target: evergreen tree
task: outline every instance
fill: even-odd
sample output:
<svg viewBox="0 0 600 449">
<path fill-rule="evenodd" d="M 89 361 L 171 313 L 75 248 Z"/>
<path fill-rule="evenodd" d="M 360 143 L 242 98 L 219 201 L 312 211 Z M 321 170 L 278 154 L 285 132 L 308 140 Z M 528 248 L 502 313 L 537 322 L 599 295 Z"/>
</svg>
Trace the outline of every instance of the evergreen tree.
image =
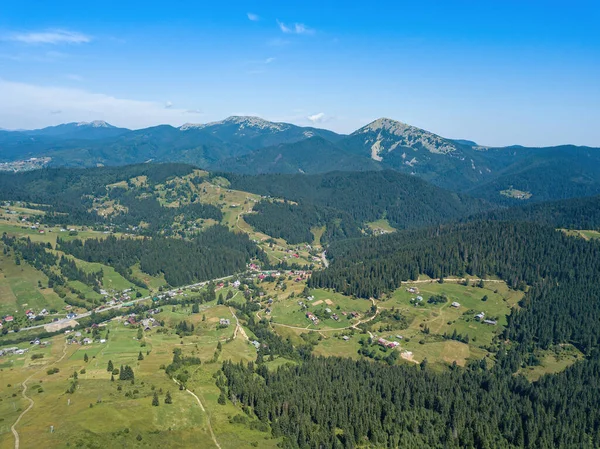
<svg viewBox="0 0 600 449">
<path fill-rule="evenodd" d="M 159 399 L 156 391 L 153 395 L 152 406 L 159 406 Z"/>
<path fill-rule="evenodd" d="M 171 391 L 167 391 L 165 398 L 165 404 L 172 404 L 172 398 L 170 392 Z"/>
</svg>

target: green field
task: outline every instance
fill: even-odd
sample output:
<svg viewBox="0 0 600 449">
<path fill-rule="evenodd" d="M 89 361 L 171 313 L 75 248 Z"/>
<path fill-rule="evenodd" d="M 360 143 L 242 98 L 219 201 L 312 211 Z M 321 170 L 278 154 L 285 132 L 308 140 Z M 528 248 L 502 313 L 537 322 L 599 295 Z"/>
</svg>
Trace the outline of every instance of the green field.
<svg viewBox="0 0 600 449">
<path fill-rule="evenodd" d="M 290 326 L 301 328 L 324 330 L 338 329 L 349 327 L 358 322 L 358 319 L 351 319 L 350 312 L 359 312 L 359 319 L 364 317 L 365 312 L 369 310 L 371 306 L 371 302 L 363 299 L 354 299 L 331 291 L 318 289 L 320 290 L 311 290 L 310 295 L 315 297 L 313 301 L 309 301 L 305 298 L 301 297 L 278 299 L 275 300 L 271 307 L 272 311 L 270 316 L 274 324 Z M 315 325 L 305 316 L 308 311 L 323 317 L 337 314 L 340 321 L 336 321 L 332 318 L 321 319 L 319 325 Z M 297 301 L 302 301 L 307 307 L 306 311 L 299 305 Z M 328 307 L 331 311 L 330 315 L 324 310 Z M 348 315 L 343 315 L 344 311 Z"/>
<path fill-rule="evenodd" d="M 536 381 L 542 376 L 546 374 L 559 373 L 576 362 L 584 359 L 583 354 L 572 345 L 564 344 L 545 351 L 539 351 L 535 354 L 540 363 L 534 366 L 528 366 L 519 371 L 531 381 Z"/>
<path fill-rule="evenodd" d="M 568 235 L 580 237 L 585 239 L 586 240 L 595 239 L 599 239 L 600 237 L 600 233 L 599 231 L 591 230 L 570 230 L 564 229 L 562 231 L 564 232 Z"/>
<path fill-rule="evenodd" d="M 405 338 L 401 342 L 401 349 L 412 352 L 415 360 L 420 361 L 427 357 L 429 361 L 437 360 L 462 364 L 470 357 L 480 358 L 488 352 L 480 348 L 490 345 L 495 336 L 500 334 L 506 324 L 506 317 L 522 297 L 523 293 L 509 289 L 504 282 L 485 282 L 484 288 L 463 285 L 456 283 L 432 283 L 407 284 L 395 291 L 392 296 L 379 304 L 382 309 L 394 307 L 407 317 L 410 324 L 407 329 L 390 331 L 377 332 L 378 325 L 374 326 L 376 335 L 391 339 L 397 334 Z M 443 340 L 443 334 L 451 335 L 455 332 L 464 336 L 469 335 L 469 344 L 453 340 Z M 447 295 L 447 302 L 442 304 L 428 304 L 428 300 L 432 295 Z M 475 314 L 485 312 L 485 318 L 497 321 L 497 325 L 487 325 L 475 319 Z M 425 299 L 417 306 L 411 304 L 411 299 L 419 295 Z M 407 292 L 408 287 L 418 287 L 419 294 Z M 457 309 L 450 305 L 457 301 L 460 305 Z M 487 296 L 487 301 L 482 301 L 483 296 Z"/>
<path fill-rule="evenodd" d="M 38 281 L 41 281 L 43 287 L 47 287 L 48 281 L 47 276 L 25 263 L 16 265 L 12 256 L 6 256 L 0 253 L 0 316 L 11 314 L 21 315 L 30 308 L 40 312 L 43 308 L 60 310 L 64 307 L 65 303 L 52 289 L 38 287 Z"/>
<path fill-rule="evenodd" d="M 0 376 L 3 387 L 0 396 L 0 448 L 13 448 L 14 442 L 10 427 L 28 404 L 21 396 L 20 383 L 27 379 L 28 394 L 35 402 L 34 406 L 21 420 L 18 426 L 21 448 L 54 447 L 149 447 L 214 447 L 208 421 L 221 448 L 276 447 L 277 440 L 273 440 L 268 432 L 253 429 L 247 424 L 230 424 L 230 418 L 242 412 L 230 402 L 225 405 L 218 404 L 219 391 L 212 375 L 220 368 L 222 360 L 249 361 L 256 359 L 256 350 L 239 335 L 231 341 L 235 324 L 225 329 L 216 329 L 219 317 L 232 317 L 228 307 L 207 305 L 202 313 L 190 316 L 186 309 L 164 311 L 156 317 L 175 323 L 184 318 L 198 324 L 193 335 L 181 338 L 170 331 L 164 333 L 153 330 L 145 333 L 142 341 L 136 340 L 137 330 L 124 326 L 118 318 L 99 331 L 102 337 L 109 331 L 108 341 L 104 344 L 96 343 L 86 346 L 66 345 L 64 336 L 55 337 L 47 348 L 33 347 L 26 343 L 18 346 L 33 348 L 27 354 L 2 357 L 0 367 Z M 199 357 L 204 362 L 189 371 L 188 388 L 197 395 L 205 410 L 204 412 L 192 394 L 180 390 L 160 367 L 170 364 L 174 347 L 180 347 L 185 355 Z M 117 369 L 123 364 L 132 365 L 136 378 L 134 386 L 128 381 L 110 381 L 110 374 L 106 369 L 109 359 Z M 78 386 L 73 394 L 66 393 L 73 371 L 78 371 Z M 223 345 L 218 361 L 210 363 L 219 342 Z M 155 391 L 159 394 L 160 404 L 157 408 L 150 404 Z M 173 404 L 164 404 L 164 398 L 167 391 L 173 396 Z M 58 373 L 49 375 L 45 372 L 53 365 L 60 369 Z M 43 359 L 32 361 L 31 354 L 44 353 Z M 140 350 L 145 357 L 138 361 Z M 83 361 L 86 353 L 90 361 Z M 53 424 L 55 433 L 49 432 Z"/>
<path fill-rule="evenodd" d="M 375 233 L 389 233 L 396 232 L 396 229 L 392 227 L 389 223 L 387 219 L 381 219 L 379 220 L 367 223 L 365 224 Z"/>
</svg>

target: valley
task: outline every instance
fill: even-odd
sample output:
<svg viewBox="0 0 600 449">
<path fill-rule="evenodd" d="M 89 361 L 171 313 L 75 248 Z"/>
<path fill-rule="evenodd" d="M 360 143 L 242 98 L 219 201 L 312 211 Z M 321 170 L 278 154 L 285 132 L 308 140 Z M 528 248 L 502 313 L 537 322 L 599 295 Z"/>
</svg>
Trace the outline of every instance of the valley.
<svg viewBox="0 0 600 449">
<path fill-rule="evenodd" d="M 402 174 L 387 172 L 317 175 L 239 175 L 209 172 L 185 165 L 149 164 L 122 168 L 64 169 L 0 176 L 2 245 L 0 280 L 2 328 L 0 339 L 0 379 L 6 386 L 0 396 L 0 447 L 98 447 L 98 441 L 111 441 L 109 447 L 160 445 L 188 448 L 191 443 L 211 448 L 276 447 L 297 437 L 263 415 L 269 400 L 257 392 L 252 406 L 245 393 L 255 389 L 254 381 L 307 369 L 298 379 L 310 379 L 316 363 L 340 363 L 351 376 L 396 369 L 404 379 L 426 371 L 439 382 L 448 375 L 497 376 L 495 382 L 508 382 L 500 373 L 508 364 L 505 353 L 519 354 L 519 365 L 513 368 L 537 389 L 546 376 L 560 376 L 591 360 L 590 348 L 558 336 L 549 339 L 537 321 L 517 326 L 515 320 L 525 320 L 544 300 L 539 297 L 540 281 L 524 261 L 548 242 L 545 259 L 539 259 L 541 274 L 562 276 L 559 268 L 552 268 L 553 252 L 570 245 L 575 256 L 596 250 L 593 231 L 579 231 L 580 220 L 568 208 L 593 208 L 596 200 L 536 205 L 534 215 L 527 209 L 499 209 L 489 203 L 449 193 Z M 541 343 L 530 350 L 521 342 L 532 339 L 520 333 L 529 328 Z M 505 217 L 523 215 L 529 220 L 507 224 Z M 497 214 L 498 220 L 477 221 L 482 214 Z M 511 251 L 514 265 L 504 265 L 504 252 Z M 519 402 L 516 386 L 508 386 L 514 404 Z M 594 267 L 579 267 L 582 276 L 592 276 Z M 293 381 L 283 388 L 301 394 Z M 577 332 L 596 332 L 592 323 Z M 558 330 L 573 326 L 567 319 Z M 280 380 L 271 379 L 274 393 Z M 310 438 L 327 438 L 318 431 Z M 588 338 L 574 334 L 575 342 Z M 324 376 L 322 382 L 339 382 Z"/>
</svg>

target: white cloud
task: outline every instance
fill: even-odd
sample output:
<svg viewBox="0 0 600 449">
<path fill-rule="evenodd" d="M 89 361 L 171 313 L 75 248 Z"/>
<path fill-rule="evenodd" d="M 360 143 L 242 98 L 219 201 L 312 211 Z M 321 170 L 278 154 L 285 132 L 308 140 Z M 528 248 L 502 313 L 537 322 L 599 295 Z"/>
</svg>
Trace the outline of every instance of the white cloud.
<svg viewBox="0 0 600 449">
<path fill-rule="evenodd" d="M 265 59 L 264 63 L 267 64 L 269 64 L 275 61 L 277 59 L 273 57 L 268 57 L 270 58 Z"/>
<path fill-rule="evenodd" d="M 8 36 L 8 40 L 29 44 L 75 44 L 88 43 L 91 41 L 91 37 L 79 32 L 66 30 L 47 30 L 47 31 L 16 33 Z"/>
<path fill-rule="evenodd" d="M 314 124 L 323 122 L 323 121 L 325 118 L 325 114 L 322 112 L 316 114 L 308 116 L 307 119 Z"/>
<path fill-rule="evenodd" d="M 83 81 L 83 77 L 77 74 L 68 74 L 67 73 L 66 78 L 72 81 L 76 81 L 79 82 Z"/>
<path fill-rule="evenodd" d="M 248 19 L 251 21 L 259 21 L 260 19 L 260 17 L 256 14 L 248 12 L 247 15 Z"/>
<path fill-rule="evenodd" d="M 170 101 L 168 101 L 166 102 L 164 107 L 167 109 L 169 109 L 173 107 L 173 103 Z"/>
<path fill-rule="evenodd" d="M 9 81 L 0 79 L 0 124 L 9 129 L 30 129 L 39 128 L 60 123 L 99 120 L 104 120 L 115 125 L 131 128 L 141 128 L 164 123 L 180 126 L 179 125 L 188 121 L 190 112 L 196 114 L 200 111 L 189 112 L 185 109 L 166 108 L 164 103 L 156 101 L 145 101 L 117 98 L 106 94 L 89 92 L 83 89 L 60 87 L 41 86 Z M 58 115 L 55 111 L 62 111 Z"/>
<path fill-rule="evenodd" d="M 280 29 L 283 33 L 294 34 L 314 34 L 314 30 L 301 23 L 295 23 L 291 25 L 287 25 L 277 19 L 277 23 Z"/>
</svg>

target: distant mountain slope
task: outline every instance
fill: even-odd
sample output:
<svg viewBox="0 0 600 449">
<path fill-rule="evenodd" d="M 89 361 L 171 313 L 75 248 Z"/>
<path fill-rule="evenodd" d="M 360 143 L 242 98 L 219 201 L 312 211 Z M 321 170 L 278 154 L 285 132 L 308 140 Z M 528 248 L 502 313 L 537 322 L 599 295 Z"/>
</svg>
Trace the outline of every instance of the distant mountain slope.
<svg viewBox="0 0 600 449">
<path fill-rule="evenodd" d="M 585 230 L 600 230 L 600 196 L 594 196 L 592 197 L 576 198 L 517 206 L 509 208 L 498 209 L 471 217 L 469 218 L 476 221 L 483 219 L 490 220 L 513 221 L 524 221 L 537 223 L 552 226 L 556 228 L 561 228 Z"/>
<path fill-rule="evenodd" d="M 39 136 L 58 137 L 67 140 L 89 140 L 102 139 L 119 136 L 130 131 L 129 129 L 116 127 L 101 120 L 97 120 L 90 122 L 76 122 L 47 127 L 45 128 L 21 132 L 31 136 Z"/>
<path fill-rule="evenodd" d="M 250 174 L 273 173 L 321 173 L 338 170 L 349 171 L 380 170 L 382 165 L 366 157 L 351 154 L 341 149 L 331 142 L 321 137 L 312 137 L 298 142 L 281 144 L 260 149 L 236 158 L 225 159 L 209 166 L 211 169 Z"/>
<path fill-rule="evenodd" d="M 498 203 L 507 204 L 521 204 L 525 202 L 536 202 L 596 195 L 600 194 L 600 148 L 580 147 L 567 145 L 548 148 L 514 148 L 507 151 L 515 153 L 514 162 L 499 171 L 496 176 L 465 191 L 470 195 L 488 199 Z M 528 193 L 532 196 L 525 201 L 505 196 L 500 193 L 511 189 Z M 506 152 L 507 149 L 495 149 L 490 152 Z"/>
<path fill-rule="evenodd" d="M 271 122 L 258 117 L 232 116 L 221 121 L 204 124 L 186 124 L 180 127 L 181 131 L 201 130 L 217 138 L 222 141 L 253 149 L 282 144 L 296 142 L 317 136 L 334 142 L 344 137 L 328 130 L 309 127 L 301 127 L 287 123 Z"/>
<path fill-rule="evenodd" d="M 406 228 L 441 223 L 490 209 L 490 204 L 481 200 L 450 192 L 430 184 L 418 178 L 388 170 L 376 172 L 338 172 L 310 175 L 272 175 L 250 176 L 230 174 L 224 174 L 234 188 L 264 195 L 285 198 L 303 204 L 309 204 L 341 210 L 351 215 L 357 222 L 362 223 L 385 218 L 396 228 Z"/>
<path fill-rule="evenodd" d="M 529 148 L 518 146 L 496 148 L 480 146 L 469 140 L 449 139 L 419 128 L 386 118 L 378 119 L 346 136 L 321 129 L 268 121 L 255 117 L 233 116 L 221 121 L 204 124 L 187 124 L 178 128 L 166 125 L 131 131 L 113 127 L 105 122 L 73 123 L 31 131 L 0 131 L 0 162 L 20 161 L 33 157 L 50 157 L 49 166 L 77 166 L 120 165 L 150 162 L 183 162 L 214 170 L 233 171 L 243 173 L 318 173 L 337 170 L 354 171 L 390 169 L 421 178 L 439 187 L 507 205 L 600 194 L 600 149 L 570 146 L 543 148 Z M 20 163 L 19 167 L 34 167 Z"/>
<path fill-rule="evenodd" d="M 419 128 L 386 118 L 381 118 L 359 129 L 340 141 L 340 146 L 350 152 L 371 157 L 386 167 L 406 173 L 414 174 L 439 186 L 455 190 L 462 190 L 488 178 L 496 168 L 487 161 L 483 154 L 472 147 L 437 135 Z"/>
</svg>

